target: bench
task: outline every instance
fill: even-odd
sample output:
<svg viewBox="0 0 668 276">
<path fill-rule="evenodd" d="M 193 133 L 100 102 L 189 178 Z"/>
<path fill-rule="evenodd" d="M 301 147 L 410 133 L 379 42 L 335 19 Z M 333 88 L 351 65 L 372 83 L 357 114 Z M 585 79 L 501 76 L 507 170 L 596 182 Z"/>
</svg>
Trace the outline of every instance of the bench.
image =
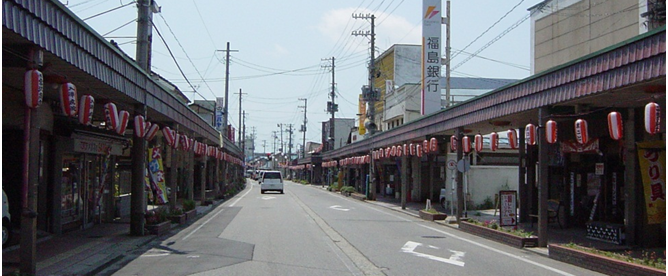
<svg viewBox="0 0 668 276">
<path fill-rule="evenodd" d="M 560 229 L 564 229 L 563 228 L 560 222 L 559 215 L 560 205 L 561 207 L 560 201 L 552 199 L 553 200 L 548 200 L 548 223 L 556 221 L 559 225 Z M 536 214 L 529 214 L 530 219 L 531 223 L 531 227 L 533 228 L 533 223 L 535 217 L 537 221 L 539 216 Z"/>
</svg>

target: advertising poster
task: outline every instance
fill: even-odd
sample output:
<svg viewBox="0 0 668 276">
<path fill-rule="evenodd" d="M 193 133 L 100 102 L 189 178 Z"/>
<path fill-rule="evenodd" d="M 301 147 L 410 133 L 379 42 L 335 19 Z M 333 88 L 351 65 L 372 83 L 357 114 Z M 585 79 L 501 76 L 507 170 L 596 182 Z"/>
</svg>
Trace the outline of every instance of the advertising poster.
<svg viewBox="0 0 668 276">
<path fill-rule="evenodd" d="M 161 149 L 156 147 L 149 149 L 149 160 L 148 164 L 151 187 L 156 195 L 156 203 L 160 204 L 164 204 L 168 202 L 168 198 L 167 193 L 164 176 L 164 168 L 162 162 Z"/>
<path fill-rule="evenodd" d="M 643 183 L 647 217 L 647 224 L 656 224 L 665 222 L 666 216 L 666 195 L 665 176 L 666 172 L 665 167 L 665 145 L 663 141 L 653 141 L 649 142 L 641 142 L 637 143 L 640 171 Z"/>
<path fill-rule="evenodd" d="M 500 191 L 500 226 L 517 226 L 517 191 Z"/>
</svg>

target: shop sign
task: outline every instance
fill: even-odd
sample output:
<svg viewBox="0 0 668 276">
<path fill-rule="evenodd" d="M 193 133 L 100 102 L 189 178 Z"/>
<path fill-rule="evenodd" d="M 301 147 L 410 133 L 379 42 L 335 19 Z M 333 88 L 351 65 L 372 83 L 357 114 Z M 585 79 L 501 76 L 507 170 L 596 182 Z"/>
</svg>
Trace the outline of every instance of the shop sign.
<svg viewBox="0 0 668 276">
<path fill-rule="evenodd" d="M 122 155 L 123 151 L 123 147 L 121 144 L 113 143 L 106 141 L 87 139 L 74 139 L 74 151 L 77 152 L 96 154 L 107 155 L 107 154 L 114 155 Z"/>
<path fill-rule="evenodd" d="M 641 142 L 637 143 L 640 171 L 643 180 L 644 194 L 646 206 L 647 224 L 656 224 L 665 222 L 666 216 L 666 197 L 665 193 L 666 189 L 665 184 L 666 177 L 665 176 L 665 143 L 662 141 L 653 141 L 649 142 Z"/>
<path fill-rule="evenodd" d="M 500 226 L 516 226 L 517 224 L 517 191 L 500 191 Z"/>
<path fill-rule="evenodd" d="M 596 163 L 595 166 L 595 174 L 598 175 L 604 175 L 604 163 Z"/>
</svg>

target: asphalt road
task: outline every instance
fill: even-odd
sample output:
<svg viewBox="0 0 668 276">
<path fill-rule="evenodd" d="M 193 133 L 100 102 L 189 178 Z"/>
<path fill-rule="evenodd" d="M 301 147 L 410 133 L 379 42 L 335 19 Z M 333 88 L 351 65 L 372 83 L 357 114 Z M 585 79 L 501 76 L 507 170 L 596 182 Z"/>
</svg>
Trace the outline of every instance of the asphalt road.
<svg viewBox="0 0 668 276">
<path fill-rule="evenodd" d="M 372 204 L 359 201 L 312 186 L 306 186 L 286 181 L 284 194 L 272 193 L 260 194 L 258 182 L 250 181 L 246 189 L 175 235 L 141 249 L 120 267 L 111 268 L 116 272 L 112 275 L 436 275 L 602 275 L 591 271 L 552 260 L 542 255 L 510 247 L 470 235 L 449 227 L 426 221 Z"/>
</svg>

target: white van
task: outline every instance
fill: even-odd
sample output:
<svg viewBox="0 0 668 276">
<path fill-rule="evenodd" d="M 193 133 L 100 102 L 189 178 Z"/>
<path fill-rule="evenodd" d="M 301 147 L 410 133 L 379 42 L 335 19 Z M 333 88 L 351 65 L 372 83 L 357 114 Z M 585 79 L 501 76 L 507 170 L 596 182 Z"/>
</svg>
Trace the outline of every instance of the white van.
<svg viewBox="0 0 668 276">
<path fill-rule="evenodd" d="M 263 194 L 267 191 L 277 191 L 283 194 L 284 192 L 284 187 L 282 175 L 280 171 L 263 171 L 260 181 L 260 186 L 261 194 Z"/>
</svg>

